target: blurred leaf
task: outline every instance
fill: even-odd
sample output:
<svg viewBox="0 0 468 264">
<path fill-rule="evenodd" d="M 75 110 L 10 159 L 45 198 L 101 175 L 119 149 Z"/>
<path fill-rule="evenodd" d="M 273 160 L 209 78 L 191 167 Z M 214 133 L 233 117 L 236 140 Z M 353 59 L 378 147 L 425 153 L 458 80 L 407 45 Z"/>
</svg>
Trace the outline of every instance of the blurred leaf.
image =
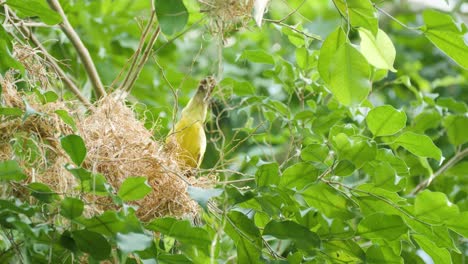
<svg viewBox="0 0 468 264">
<path fill-rule="evenodd" d="M 457 206 L 449 201 L 447 197 L 444 193 L 438 192 L 433 192 L 426 190 L 417 195 L 414 204 L 414 214 L 419 218 L 428 222 L 436 224 L 440 224 L 453 217 L 459 214 L 459 210 Z"/>
<path fill-rule="evenodd" d="M 347 106 L 360 104 L 369 94 L 371 87 L 370 77 L 371 75 L 371 69 L 367 61 L 362 54 L 349 43 L 346 43 L 340 46 L 331 60 L 329 69 L 330 79 L 328 87 L 337 100 L 342 104 Z"/>
<path fill-rule="evenodd" d="M 188 186 L 187 191 L 191 198 L 194 200 L 201 206 L 206 210 L 207 210 L 207 204 L 209 200 L 213 197 L 217 197 L 223 193 L 223 189 L 209 189 L 201 188 L 193 186 Z"/>
<path fill-rule="evenodd" d="M 147 194 L 151 192 L 152 190 L 151 186 L 148 183 L 146 177 L 129 177 L 125 179 L 125 180 L 120 187 L 120 188 L 117 194 L 123 201 L 133 201 L 138 200 L 144 198 Z"/>
<path fill-rule="evenodd" d="M 346 43 L 347 37 L 344 33 L 340 26 L 329 35 L 324 41 L 320 50 L 320 54 L 318 64 L 318 70 L 322 79 L 327 83 L 329 83 L 331 74 L 330 71 L 330 66 L 335 55 L 339 48 Z"/>
<path fill-rule="evenodd" d="M 23 115 L 23 111 L 21 109 L 14 107 L 0 107 L 0 115 L 9 116 L 14 116 L 18 117 Z"/>
<path fill-rule="evenodd" d="M 61 138 L 60 140 L 62 148 L 65 150 L 73 162 L 78 166 L 80 166 L 84 160 L 85 159 L 87 150 L 85 144 L 83 140 L 80 136 L 72 134 Z"/>
<path fill-rule="evenodd" d="M 54 201 L 59 199 L 58 195 L 48 186 L 42 183 L 38 182 L 34 182 L 29 184 L 27 188 L 31 191 L 31 195 L 33 196 L 39 200 L 45 203 L 50 203 Z"/>
<path fill-rule="evenodd" d="M 24 73 L 24 66 L 13 57 L 13 51 L 12 38 L 7 32 L 4 28 L 2 23 L 2 25 L 0 25 L 0 73 L 3 75 L 11 68 L 17 69 Z M 1 93 L 1 88 L 0 91 Z"/>
<path fill-rule="evenodd" d="M 296 188 L 297 190 L 301 190 L 306 186 L 312 183 L 316 180 L 320 173 L 317 168 L 316 168 L 310 164 L 303 162 L 297 163 L 287 168 L 283 173 L 280 179 L 279 185 L 283 187 L 291 189 Z"/>
<path fill-rule="evenodd" d="M 347 18 L 349 14 L 349 21 L 353 27 L 362 27 L 370 31 L 374 35 L 376 35 L 378 31 L 378 22 L 375 10 L 373 6 L 371 1 L 367 0 L 334 0 L 333 2 L 342 15 Z"/>
<path fill-rule="evenodd" d="M 406 123 L 406 116 L 405 112 L 396 109 L 392 106 L 388 105 L 384 105 L 375 108 L 370 111 L 366 117 L 366 121 L 370 131 L 376 136 L 385 136 L 392 135 L 396 133 L 405 127 Z"/>
<path fill-rule="evenodd" d="M 334 175 L 344 177 L 351 175 L 356 169 L 356 168 L 353 163 L 347 160 L 343 160 L 339 161 L 334 170 Z"/>
<path fill-rule="evenodd" d="M 255 63 L 262 63 L 275 65 L 275 61 L 273 57 L 269 54 L 263 50 L 244 50 L 241 55 L 239 59 L 245 59 Z"/>
<path fill-rule="evenodd" d="M 207 231 L 199 227 L 192 227 L 188 221 L 184 220 L 177 220 L 173 218 L 166 217 L 164 218 L 159 218 L 152 221 L 146 226 L 147 229 L 160 232 L 165 235 L 172 237 L 184 244 L 197 247 L 202 250 L 206 253 L 208 253 L 208 248 L 211 243 L 211 239 Z"/>
<path fill-rule="evenodd" d="M 468 133 L 461 132 L 464 131 L 468 131 L 468 117 L 463 115 L 450 115 L 445 117 L 443 123 L 447 133 L 450 143 L 451 143 L 457 146 L 468 142 Z"/>
<path fill-rule="evenodd" d="M 358 233 L 363 237 L 370 239 L 377 239 L 394 240 L 398 238 L 402 235 L 408 232 L 408 228 L 400 216 L 394 215 L 388 215 L 380 213 L 375 213 L 377 214 L 370 215 L 364 218 L 359 224 L 358 229 Z"/>
<path fill-rule="evenodd" d="M 359 33 L 361 40 L 360 46 L 360 50 L 362 54 L 367 60 L 370 64 L 379 69 L 386 69 L 394 72 L 396 71 L 393 66 L 395 59 L 396 53 L 395 48 L 391 40 L 385 32 L 380 29 L 379 28 L 376 36 L 368 30 L 360 27 Z"/>
<path fill-rule="evenodd" d="M 425 25 L 422 29 L 425 36 L 437 47 L 463 68 L 468 69 L 468 46 L 464 39 L 464 35 L 466 32 L 466 25 L 464 31 L 460 30 L 454 22 L 451 16 L 431 9 L 426 9 L 423 14 Z"/>
<path fill-rule="evenodd" d="M 63 122 L 71 127 L 73 131 L 77 131 L 77 129 L 76 124 L 74 120 L 69 114 L 66 110 L 62 110 L 60 109 L 55 111 L 55 113 L 60 117 Z"/>
<path fill-rule="evenodd" d="M 89 219 L 81 219 L 80 222 L 85 226 L 87 230 L 99 233 L 108 236 L 114 236 L 116 233 L 121 231 L 124 227 L 124 220 L 119 217 L 115 211 L 106 211 L 100 215 L 97 215 Z"/>
<path fill-rule="evenodd" d="M 388 247 L 382 247 L 378 245 L 372 245 L 371 247 L 367 249 L 366 254 L 366 263 L 373 264 L 379 264 L 383 263 L 392 264 L 402 264 L 404 263 L 402 258 L 398 255 L 394 253 L 392 249 Z"/>
<path fill-rule="evenodd" d="M 310 144 L 305 147 L 301 152 L 301 157 L 304 161 L 323 162 L 325 161 L 329 154 L 329 150 L 327 146 L 324 144 Z"/>
<path fill-rule="evenodd" d="M 447 227 L 460 234 L 466 238 L 467 236 L 468 238 L 468 211 L 464 211 L 466 212 L 462 212 L 458 215 L 453 215 L 446 221 Z"/>
<path fill-rule="evenodd" d="M 440 160 L 442 156 L 441 150 L 438 148 L 428 136 L 411 132 L 405 132 L 398 137 L 395 141 L 397 145 L 401 146 L 416 156 L 433 158 L 437 160 Z"/>
<path fill-rule="evenodd" d="M 183 30 L 186 25 L 188 21 L 189 15 L 187 10 L 182 0 L 175 0 L 171 1 L 161 0 L 154 0 L 157 18 L 162 32 L 167 35 L 172 35 L 179 32 Z"/>
<path fill-rule="evenodd" d="M 452 263 L 450 253 L 445 249 L 437 247 L 434 243 L 425 237 L 421 235 L 413 234 L 412 236 L 413 238 L 418 244 L 421 248 L 423 250 L 432 258 L 434 264 L 450 264 Z"/>
<path fill-rule="evenodd" d="M 6 4 L 15 10 L 22 17 L 31 17 L 38 16 L 45 23 L 49 25 L 54 25 L 62 22 L 60 15 L 56 12 L 48 7 L 45 3 L 45 1 L 33 0 L 24 1 L 22 0 L 6 0 Z"/>
<path fill-rule="evenodd" d="M 307 228 L 295 222 L 291 221 L 279 221 L 273 220 L 264 227 L 263 236 L 270 235 L 279 239 L 288 240 L 292 240 L 298 248 L 302 249 L 309 252 L 313 252 L 315 250 L 320 247 L 320 238 L 315 233 L 311 231 Z"/>
<path fill-rule="evenodd" d="M 352 162 L 355 166 L 358 169 L 368 162 L 372 161 L 376 156 L 376 151 L 377 149 L 375 143 L 370 141 L 365 138 L 357 137 L 358 136 L 349 137 L 343 133 L 339 133 L 331 139 L 331 141 L 340 160 L 347 160 Z"/>
<path fill-rule="evenodd" d="M 265 186 L 276 185 L 278 184 L 280 180 L 279 175 L 279 165 L 276 163 L 267 163 L 259 166 L 257 171 L 255 175 L 257 186 Z"/>
<path fill-rule="evenodd" d="M 468 107 L 466 103 L 464 102 L 454 100 L 456 99 L 451 98 L 447 98 L 441 97 L 443 98 L 440 98 L 436 101 L 437 105 L 448 108 L 451 111 L 457 113 L 464 113 L 468 112 Z"/>
<path fill-rule="evenodd" d="M 349 219 L 352 215 L 347 208 L 348 203 L 346 199 L 336 190 L 329 186 L 323 183 L 319 183 L 311 186 L 306 189 L 302 192 L 302 196 L 309 206 L 311 206 L 315 208 L 325 215 L 330 218 L 338 217 L 342 219 Z"/>
<path fill-rule="evenodd" d="M 62 200 L 60 208 L 60 214 L 65 217 L 69 219 L 74 219 L 82 215 L 84 208 L 84 202 L 79 199 L 74 198 L 70 197 L 67 197 Z"/>
<path fill-rule="evenodd" d="M 136 251 L 142 251 L 148 248 L 152 245 L 153 241 L 153 237 L 143 234 L 135 233 L 131 232 L 129 233 L 117 233 L 116 238 L 117 247 L 121 250 L 126 253 L 128 253 Z"/>
<path fill-rule="evenodd" d="M 21 181 L 27 178 L 27 176 L 19 166 L 16 160 L 8 160 L 6 161 L 0 161 L 0 180 L 3 181 Z"/>
<path fill-rule="evenodd" d="M 75 241 L 78 248 L 82 251 L 89 254 L 97 260 L 103 260 L 109 257 L 111 251 L 111 247 L 106 239 L 101 235 L 97 233 L 83 229 L 83 230 L 72 231 L 72 237 Z"/>
</svg>

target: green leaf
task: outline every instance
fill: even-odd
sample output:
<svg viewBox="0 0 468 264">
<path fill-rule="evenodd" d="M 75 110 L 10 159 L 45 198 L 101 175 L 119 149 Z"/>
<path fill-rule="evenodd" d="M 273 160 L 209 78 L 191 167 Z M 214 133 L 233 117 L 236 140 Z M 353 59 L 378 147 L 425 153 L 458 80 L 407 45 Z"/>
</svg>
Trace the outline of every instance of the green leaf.
<svg viewBox="0 0 468 264">
<path fill-rule="evenodd" d="M 50 203 L 54 201 L 59 199 L 58 195 L 53 191 L 50 188 L 50 187 L 42 183 L 38 182 L 33 182 L 28 185 L 28 189 L 31 191 L 31 195 L 38 199 L 39 200 L 45 203 Z"/>
<path fill-rule="evenodd" d="M 334 171 L 333 169 L 334 175 L 343 177 L 350 176 L 356 169 L 356 168 L 352 162 L 347 160 L 340 160 L 334 169 Z"/>
<path fill-rule="evenodd" d="M 447 225 L 447 227 L 460 234 L 467 239 L 468 235 L 468 211 L 463 211 L 465 212 L 462 212 L 458 215 L 453 216 L 449 218 L 445 221 Z"/>
<path fill-rule="evenodd" d="M 55 111 L 55 113 L 60 117 L 63 122 L 71 127 L 73 131 L 76 131 L 77 129 L 76 124 L 74 120 L 69 114 L 66 110 L 62 110 L 60 109 Z"/>
<path fill-rule="evenodd" d="M 402 264 L 404 263 L 402 258 L 398 255 L 394 253 L 392 249 L 389 247 L 382 247 L 378 245 L 372 245 L 371 247 L 367 249 L 366 254 L 366 263 L 371 264 L 379 264 L 383 263 L 388 264 Z"/>
<path fill-rule="evenodd" d="M 393 66 L 395 60 L 396 52 L 392 42 L 385 32 L 379 29 L 376 36 L 368 30 L 360 27 L 359 34 L 361 39 L 360 48 L 362 55 L 366 58 L 369 63 L 378 69 L 384 69 L 389 70 L 394 72 L 396 71 Z"/>
<path fill-rule="evenodd" d="M 262 63 L 275 65 L 275 61 L 273 57 L 269 54 L 263 50 L 244 50 L 241 55 L 239 59 L 245 59 L 255 63 Z"/>
<path fill-rule="evenodd" d="M 275 237 L 279 239 L 288 240 L 292 240 L 298 248 L 310 252 L 312 252 L 319 248 L 321 243 L 320 239 L 317 234 L 311 231 L 307 228 L 295 222 L 291 221 L 281 221 L 271 220 L 265 227 L 263 232 L 263 236 L 268 235 Z"/>
<path fill-rule="evenodd" d="M 287 168 L 283 173 L 281 177 L 279 185 L 283 187 L 293 189 L 291 188 L 296 188 L 297 190 L 301 190 L 306 186 L 314 182 L 320 174 L 319 170 L 310 164 L 309 163 L 301 162 L 302 163 L 297 163 Z"/>
<path fill-rule="evenodd" d="M 138 200 L 144 198 L 147 194 L 151 192 L 152 190 L 151 186 L 148 183 L 146 177 L 130 177 L 125 179 L 125 180 L 120 187 L 120 188 L 117 194 L 123 201 L 133 201 Z"/>
<path fill-rule="evenodd" d="M 244 263 L 258 263 L 260 258 L 260 250 L 256 249 L 261 247 L 262 242 L 261 238 L 260 231 L 253 221 L 244 214 L 240 212 L 236 211 L 231 211 L 227 214 L 228 220 L 224 228 L 224 230 L 229 237 L 234 241 L 236 246 L 237 252 L 238 261 Z"/>
<path fill-rule="evenodd" d="M 428 136 L 411 132 L 405 132 L 398 137 L 395 141 L 397 145 L 401 146 L 413 154 L 420 157 L 426 157 L 433 158 L 437 160 L 440 160 L 442 156 L 441 150 L 438 148 Z"/>
<path fill-rule="evenodd" d="M 371 1 L 367 0 L 334 0 L 335 5 L 342 15 L 347 18 L 349 13 L 349 21 L 353 27 L 362 27 L 367 29 L 372 32 L 372 34 L 376 35 L 378 31 L 378 23 L 377 16 L 375 10 Z"/>
<path fill-rule="evenodd" d="M 280 180 L 279 175 L 279 165 L 276 163 L 267 163 L 259 166 L 257 171 L 255 175 L 255 179 L 258 187 L 265 186 L 276 185 L 278 184 Z"/>
<path fill-rule="evenodd" d="M 330 75 L 330 79 L 328 87 L 336 99 L 342 104 L 347 106 L 360 104 L 368 95 L 371 89 L 371 84 L 370 79 L 371 73 L 371 69 L 365 57 L 349 43 L 345 43 L 337 50 L 331 61 L 329 71 Z"/>
<path fill-rule="evenodd" d="M 343 133 L 340 133 L 332 137 L 331 141 L 336 152 L 340 160 L 346 160 L 350 161 L 354 164 L 356 168 L 360 168 L 368 162 L 373 160 L 376 156 L 376 152 L 377 148 L 375 143 L 365 138 L 358 136 L 354 136 L 350 137 Z"/>
<path fill-rule="evenodd" d="M 162 32 L 167 35 L 172 35 L 179 32 L 183 30 L 187 23 L 189 15 L 187 10 L 182 0 L 175 0 L 171 1 L 163 0 L 154 0 L 157 18 Z"/>
<path fill-rule="evenodd" d="M 434 264 L 450 264 L 452 263 L 450 253 L 445 249 L 437 247 L 434 243 L 425 237 L 421 235 L 413 234 L 412 236 L 413 238 L 418 244 L 421 248 L 423 250 L 432 258 Z"/>
<path fill-rule="evenodd" d="M 444 118 L 443 124 L 447 132 L 448 137 L 450 142 L 451 143 L 457 146 L 468 142 L 468 133 L 465 132 L 468 131 L 468 117 L 463 115 L 449 115 Z"/>
<path fill-rule="evenodd" d="M 45 1 L 33 0 L 24 1 L 22 0 L 6 0 L 6 4 L 17 12 L 19 16 L 24 17 L 31 17 L 38 16 L 45 23 L 49 25 L 54 25 L 60 23 L 62 20 L 59 14 L 46 5 Z"/>
<path fill-rule="evenodd" d="M 396 110 L 393 106 L 388 105 L 385 105 L 374 108 L 368 114 L 366 118 L 367 126 L 374 136 L 386 136 L 395 134 L 399 131 L 405 127 L 407 118 L 405 112 L 400 110 Z"/>
<path fill-rule="evenodd" d="M 458 206 L 450 202 L 445 194 L 440 192 L 433 192 L 426 190 L 417 195 L 415 200 L 414 207 L 414 212 L 415 216 L 419 218 L 428 222 L 436 224 L 440 224 L 449 219 L 450 219 L 459 214 Z"/>
<path fill-rule="evenodd" d="M 331 263 L 364 263 L 365 257 L 365 253 L 358 244 L 351 239 L 347 239 L 345 240 L 329 240 L 324 242 L 323 245 L 325 251 L 332 259 L 337 261 Z"/>
<path fill-rule="evenodd" d="M 344 33 L 341 27 L 339 27 L 329 35 L 325 40 L 320 50 L 320 54 L 318 64 L 318 70 L 322 79 L 327 83 L 331 82 L 330 81 L 330 66 L 332 62 L 334 56 L 337 51 L 340 47 L 346 43 L 348 37 Z"/>
<path fill-rule="evenodd" d="M 5 29 L 4 28 L 2 24 L 0 24 L 0 72 L 2 75 L 6 72 L 11 68 L 17 69 L 21 71 L 22 72 L 24 72 L 24 66 L 13 57 L 13 50 L 12 39 Z M 1 93 L 1 88 L 0 91 Z"/>
<path fill-rule="evenodd" d="M 142 251 L 148 248 L 152 245 L 153 241 L 153 237 L 148 235 L 137 233 L 132 232 L 128 233 L 117 233 L 116 238 L 117 247 L 125 253 L 128 253 L 136 251 Z"/>
<path fill-rule="evenodd" d="M 187 191 L 191 198 L 194 200 L 201 206 L 206 210 L 207 210 L 207 204 L 209 200 L 213 197 L 217 197 L 223 193 L 223 189 L 206 189 L 193 186 L 188 186 Z"/>
<path fill-rule="evenodd" d="M 358 228 L 358 234 L 365 238 L 372 239 L 377 239 L 394 240 L 398 238 L 402 235 L 408 232 L 408 228 L 400 216 L 394 215 L 389 215 L 381 213 L 376 213 L 366 217 L 359 223 Z"/>
<path fill-rule="evenodd" d="M 327 185 L 323 183 L 319 183 L 311 186 L 306 189 L 302 193 L 302 195 L 307 204 L 317 209 L 322 213 L 328 217 L 332 218 L 339 217 L 337 218 L 347 219 L 353 216 L 347 209 L 348 203 L 347 199 L 342 196 L 338 191 Z"/>
<path fill-rule="evenodd" d="M 189 246 L 195 246 L 208 253 L 208 248 L 211 243 L 211 239 L 207 231 L 201 228 L 197 227 L 192 227 L 188 221 L 184 220 L 177 220 L 173 218 L 166 217 L 156 219 L 149 223 L 146 227 L 147 229 L 160 232 L 165 235 L 172 237 Z"/>
<path fill-rule="evenodd" d="M 76 135 L 67 135 L 69 136 L 62 137 L 60 140 L 62 148 L 64 149 L 74 163 L 78 166 L 80 166 L 84 160 L 85 159 L 87 150 L 83 140 L 80 136 Z"/>
<path fill-rule="evenodd" d="M 94 258 L 98 260 L 103 260 L 109 257 L 111 251 L 111 247 L 107 240 L 101 235 L 95 232 L 90 231 L 83 229 L 85 230 L 78 230 L 72 232 L 72 238 L 74 239 L 77 246 L 80 250 L 91 255 Z"/>
<path fill-rule="evenodd" d="M 450 97 L 441 97 L 443 98 L 439 98 L 436 102 L 437 105 L 444 107 L 451 111 L 455 113 L 464 113 L 468 112 L 468 108 L 467 104 L 461 101 L 457 101 L 454 99 Z"/>
<path fill-rule="evenodd" d="M 16 160 L 8 160 L 6 161 L 0 161 L 0 180 L 3 181 L 21 181 L 27 178 L 27 176 L 19 166 Z"/>
<path fill-rule="evenodd" d="M 225 228 L 226 233 L 230 236 L 233 241 L 238 242 L 244 237 L 248 238 L 248 240 L 252 241 L 256 246 L 261 246 L 261 238 L 260 231 L 253 221 L 244 214 L 240 212 L 236 211 L 230 211 L 227 215 L 229 221 L 228 222 Z"/>
<path fill-rule="evenodd" d="M 9 116 L 13 116 L 18 117 L 23 115 L 23 111 L 19 108 L 13 107 L 0 107 L 0 115 Z M 1 67 L 0 69 L 1 71 Z M 1 92 L 1 88 L 0 90 Z"/>
<path fill-rule="evenodd" d="M 443 226 L 427 225 L 429 224 L 419 222 L 406 216 L 405 221 L 409 226 L 413 232 L 424 236 L 435 243 L 439 247 L 457 251 L 458 250 L 451 236 L 448 231 L 447 227 Z"/>
<path fill-rule="evenodd" d="M 90 219 L 81 219 L 80 222 L 85 226 L 87 230 L 99 233 L 105 235 L 110 236 L 114 236 L 118 232 L 119 232 L 124 228 L 125 222 L 119 217 L 115 211 L 107 211 L 102 214 L 95 216 Z"/>
<path fill-rule="evenodd" d="M 69 219 L 74 219 L 82 215 L 84 208 L 84 202 L 79 199 L 74 198 L 70 197 L 67 197 L 62 200 L 60 208 L 60 214 L 65 217 Z"/>
<path fill-rule="evenodd" d="M 425 25 L 422 29 L 425 36 L 438 48 L 463 68 L 468 69 L 468 46 L 464 39 L 464 32 L 457 27 L 451 16 L 434 10 L 426 9 L 423 14 Z"/>
<path fill-rule="evenodd" d="M 325 161 L 329 154 L 329 150 L 326 144 L 310 144 L 305 147 L 301 152 L 301 157 L 304 161 L 321 162 L 323 163 Z"/>
</svg>

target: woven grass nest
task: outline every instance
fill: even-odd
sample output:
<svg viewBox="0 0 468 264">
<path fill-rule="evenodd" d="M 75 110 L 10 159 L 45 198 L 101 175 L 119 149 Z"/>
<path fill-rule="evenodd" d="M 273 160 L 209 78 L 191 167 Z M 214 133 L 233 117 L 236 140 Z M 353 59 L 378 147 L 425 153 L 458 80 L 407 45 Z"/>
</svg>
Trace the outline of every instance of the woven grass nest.
<svg viewBox="0 0 468 264">
<path fill-rule="evenodd" d="M 79 197 L 85 201 L 86 207 L 85 213 L 90 215 L 110 209 L 116 209 L 116 205 L 107 197 L 80 193 L 77 180 L 64 166 L 73 162 L 60 146 L 60 137 L 76 133 L 84 139 L 87 150 L 87 154 L 82 166 L 91 172 L 102 174 L 116 191 L 126 178 L 134 176 L 145 176 L 153 190 L 145 198 L 130 203 L 137 206 L 137 216 L 144 221 L 163 216 L 170 216 L 193 219 L 198 214 L 198 205 L 187 194 L 188 181 L 195 184 L 199 180 L 194 178 L 185 179 L 184 172 L 177 164 L 174 151 L 164 147 L 164 143 L 154 139 L 151 131 L 147 130 L 142 122 L 136 118 L 134 111 L 125 102 L 122 93 L 114 92 L 96 102 L 92 110 L 87 111 L 77 103 L 57 101 L 50 103 L 43 103 L 37 93 L 19 92 L 12 72 L 7 72 L 0 80 L 2 91 L 0 99 L 3 107 L 19 108 L 24 111 L 33 109 L 35 113 L 25 119 L 21 116 L 10 116 L 0 115 L 0 160 L 8 160 L 15 159 L 27 175 L 27 180 L 18 186 L 33 182 L 46 183 L 51 189 L 61 195 Z M 50 89 L 51 83 L 47 72 L 38 55 L 26 47 L 16 47 L 16 54 L 23 54 L 23 57 L 17 56 L 25 66 L 27 79 L 35 83 L 39 81 L 43 89 Z M 74 118 L 76 125 L 74 129 L 57 115 L 57 110 L 64 110 Z M 22 155 L 17 155 L 17 151 L 22 151 Z M 19 189 L 15 194 L 22 193 Z M 205 178 L 199 181 L 207 182 Z"/>
</svg>

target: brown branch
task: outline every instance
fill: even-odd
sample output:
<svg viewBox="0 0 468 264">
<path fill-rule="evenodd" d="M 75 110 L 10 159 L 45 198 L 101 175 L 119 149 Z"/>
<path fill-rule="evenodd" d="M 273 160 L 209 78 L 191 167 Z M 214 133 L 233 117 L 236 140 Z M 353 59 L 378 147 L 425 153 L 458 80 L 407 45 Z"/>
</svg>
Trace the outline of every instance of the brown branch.
<svg viewBox="0 0 468 264">
<path fill-rule="evenodd" d="M 105 96 L 106 92 L 99 76 L 97 72 L 96 68 L 87 48 L 85 46 L 76 32 L 71 25 L 66 16 L 58 0 L 47 0 L 52 9 L 58 12 L 62 19 L 62 23 L 60 25 L 63 31 L 70 41 L 71 41 L 84 65 L 85 70 L 93 85 L 96 92 L 98 98 Z"/>
<path fill-rule="evenodd" d="M 456 164 L 459 161 L 468 156 L 468 148 L 458 152 L 449 160 L 441 167 L 427 179 L 418 184 L 412 191 L 410 194 L 415 195 L 425 188 L 429 186 L 433 181 L 433 180 L 441 175 L 446 171 Z"/>
</svg>

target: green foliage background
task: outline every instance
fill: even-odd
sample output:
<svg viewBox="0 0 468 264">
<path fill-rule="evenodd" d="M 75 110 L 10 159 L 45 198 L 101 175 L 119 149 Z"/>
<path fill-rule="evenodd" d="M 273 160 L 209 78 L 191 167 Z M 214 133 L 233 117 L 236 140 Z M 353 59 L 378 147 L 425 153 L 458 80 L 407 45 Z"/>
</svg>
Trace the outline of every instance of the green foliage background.
<svg viewBox="0 0 468 264">
<path fill-rule="evenodd" d="M 196 226 L 185 220 L 161 217 L 145 224 L 138 220 L 131 209 L 114 210 L 89 218 L 82 216 L 83 202 L 77 198 L 52 194 L 46 185 L 31 186 L 31 201 L 2 196 L 0 203 L 0 263 L 77 263 L 82 254 L 90 254 L 90 263 L 106 259 L 122 263 L 429 263 L 466 263 L 468 252 L 468 88 L 466 18 L 457 4 L 450 13 L 418 9 L 405 1 L 372 2 L 368 0 L 306 1 L 272 1 L 261 28 L 251 21 L 220 37 L 210 29 L 210 17 L 195 0 L 154 2 L 163 33 L 153 47 L 153 53 L 132 90 L 129 100 L 149 128 L 154 128 L 156 139 L 163 139 L 173 124 L 177 102 L 181 107 L 188 102 L 200 78 L 214 74 L 220 81 L 214 95 L 206 129 L 209 143 L 200 175 L 216 174 L 220 184 L 209 190 L 190 187 L 189 192 L 203 206 L 202 225 Z M 152 2 L 145 0 L 60 1 L 68 18 L 89 50 L 107 90 L 115 89 L 121 81 L 120 74 L 137 48 L 143 27 L 150 15 Z M 72 75 L 87 96 L 93 101 L 92 86 L 71 43 L 58 26 L 36 27 L 34 32 L 54 57 L 67 62 L 66 71 Z M 1 20 L 7 19 L 4 6 L 9 6 L 24 19 L 54 25 L 61 21 L 44 1 L 8 1 L 1 2 Z M 117 205 L 140 198 L 149 191 L 143 177 L 127 180 L 117 193 L 110 191 Z M 12 46 L 11 29 L 0 27 L 0 62 L 2 73 L 13 67 L 21 73 L 21 65 L 11 56 Z M 24 179 L 25 175 L 14 160 L 0 161 L 0 178 L 5 186 Z M 86 150 L 80 150 L 83 144 L 80 136 L 67 136 L 61 145 L 78 167 Z M 164 11 L 181 14 L 171 19 Z M 66 92 L 65 101 L 74 97 Z M 205 203 L 212 196 L 214 203 Z M 59 206 L 60 216 L 54 214 Z"/>
</svg>

